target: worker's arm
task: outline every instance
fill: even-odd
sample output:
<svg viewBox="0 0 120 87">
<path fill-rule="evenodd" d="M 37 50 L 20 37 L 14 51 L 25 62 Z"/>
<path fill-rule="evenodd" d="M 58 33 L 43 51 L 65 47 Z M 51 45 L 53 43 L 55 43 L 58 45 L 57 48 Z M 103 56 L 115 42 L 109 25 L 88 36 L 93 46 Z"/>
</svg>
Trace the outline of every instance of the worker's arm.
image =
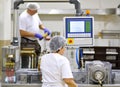
<svg viewBox="0 0 120 87">
<path fill-rule="evenodd" d="M 64 81 L 68 86 L 69 87 L 78 87 L 78 86 L 73 79 L 74 78 L 65 78 L 63 79 Z"/>
<path fill-rule="evenodd" d="M 39 28 L 43 30 L 44 30 L 45 27 L 41 24 L 40 26 L 39 24 Z"/>
<path fill-rule="evenodd" d="M 21 37 L 35 37 L 35 34 L 33 33 L 22 30 L 20 30 L 20 33 Z"/>
<path fill-rule="evenodd" d="M 35 37 L 40 39 L 38 40 L 42 40 L 43 38 L 43 36 L 41 34 L 28 32 L 23 30 L 20 30 L 20 33 L 21 37 Z"/>
<path fill-rule="evenodd" d="M 50 33 L 49 29 L 45 28 L 47 27 L 43 27 L 45 26 L 41 24 L 40 26 L 39 24 L 39 28 L 43 30 L 46 35 L 47 32 L 47 35 L 50 35 Z"/>
</svg>

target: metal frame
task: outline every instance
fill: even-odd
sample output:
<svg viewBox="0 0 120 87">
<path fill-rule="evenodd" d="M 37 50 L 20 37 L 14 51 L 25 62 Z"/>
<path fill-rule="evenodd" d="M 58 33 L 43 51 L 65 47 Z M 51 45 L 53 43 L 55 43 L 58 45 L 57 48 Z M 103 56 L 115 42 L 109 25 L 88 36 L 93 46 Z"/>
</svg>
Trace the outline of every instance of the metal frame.
<svg viewBox="0 0 120 87">
<path fill-rule="evenodd" d="M 14 9 L 19 9 L 18 5 L 19 7 L 19 5 L 24 3 L 27 2 L 44 2 L 49 3 L 52 2 L 50 3 L 54 2 L 58 2 L 56 3 L 61 2 L 69 2 L 69 0 L 42 0 L 44 1 L 40 0 L 42 1 L 38 0 L 16 0 L 14 3 Z"/>
<path fill-rule="evenodd" d="M 81 9 L 80 2 L 79 0 L 46 0 L 42 1 L 38 0 L 16 0 L 14 3 L 14 9 L 19 9 L 19 5 L 22 3 L 23 4 L 25 2 L 58 2 L 56 3 L 61 2 L 68 2 L 75 5 L 76 12 L 76 16 L 82 16 L 83 13 Z"/>
</svg>

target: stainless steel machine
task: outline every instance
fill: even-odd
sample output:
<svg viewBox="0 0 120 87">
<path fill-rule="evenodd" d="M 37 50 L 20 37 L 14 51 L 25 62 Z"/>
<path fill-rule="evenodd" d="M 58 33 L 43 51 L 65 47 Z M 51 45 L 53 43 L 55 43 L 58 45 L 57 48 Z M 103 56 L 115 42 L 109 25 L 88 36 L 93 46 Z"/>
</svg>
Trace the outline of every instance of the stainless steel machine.
<svg viewBox="0 0 120 87">
<path fill-rule="evenodd" d="M 20 63 L 19 56 L 20 52 L 19 51 L 19 47 L 17 46 L 13 46 L 9 45 L 11 46 L 4 46 L 2 49 L 2 82 L 9 83 L 16 83 L 16 77 L 15 72 L 18 68 L 19 70 Z"/>
<path fill-rule="evenodd" d="M 102 86 L 111 84 L 111 85 L 115 86 L 113 85 L 118 84 L 120 83 L 120 78 L 117 76 L 120 76 L 120 70 L 112 70 L 112 64 L 108 62 L 98 61 L 88 61 L 86 62 L 85 63 L 85 68 L 83 69 L 78 70 L 74 72 L 73 73 L 75 80 L 78 84 L 87 84 L 98 85 L 102 87 Z"/>
<path fill-rule="evenodd" d="M 41 82 L 41 73 L 36 69 L 20 69 L 16 71 L 16 80 L 17 80 L 16 84 L 40 84 Z"/>
<path fill-rule="evenodd" d="M 112 83 L 111 79 L 112 81 L 112 66 L 111 68 L 112 65 L 108 62 L 94 61 L 90 62 L 86 62 L 86 69 L 88 77 L 87 79 L 88 81 L 87 80 L 88 84 L 100 84 L 102 87 L 102 84 L 111 84 Z"/>
</svg>

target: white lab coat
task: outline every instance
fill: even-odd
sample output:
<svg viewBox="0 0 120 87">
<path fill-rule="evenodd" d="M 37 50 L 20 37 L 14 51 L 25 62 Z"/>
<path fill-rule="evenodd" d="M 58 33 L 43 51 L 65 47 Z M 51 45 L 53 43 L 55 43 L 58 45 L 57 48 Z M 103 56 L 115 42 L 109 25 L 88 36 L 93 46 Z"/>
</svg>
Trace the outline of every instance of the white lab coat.
<svg viewBox="0 0 120 87">
<path fill-rule="evenodd" d="M 57 53 L 49 53 L 51 54 L 47 54 L 43 56 L 42 55 L 40 69 L 41 69 L 42 75 L 42 83 L 43 81 L 42 87 L 67 87 L 64 81 L 63 82 L 63 78 L 73 78 L 73 76 L 71 70 L 70 64 L 67 58 Z"/>
<path fill-rule="evenodd" d="M 34 33 L 39 33 L 40 35 L 40 30 L 39 25 L 43 24 L 42 23 L 38 15 L 38 13 L 37 13 L 32 16 L 26 12 L 28 11 L 26 10 L 20 14 L 19 19 L 19 30 L 22 30 Z M 27 37 L 27 38 L 32 40 L 36 40 L 36 38 L 31 37 Z"/>
</svg>

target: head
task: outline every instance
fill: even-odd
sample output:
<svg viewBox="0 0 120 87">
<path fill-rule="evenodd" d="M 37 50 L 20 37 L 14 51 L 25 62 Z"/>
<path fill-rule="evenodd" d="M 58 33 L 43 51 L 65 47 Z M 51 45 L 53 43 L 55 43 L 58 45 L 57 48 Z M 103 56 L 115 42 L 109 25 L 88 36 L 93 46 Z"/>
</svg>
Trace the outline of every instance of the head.
<svg viewBox="0 0 120 87">
<path fill-rule="evenodd" d="M 50 41 L 49 47 L 50 47 L 51 52 L 59 53 L 59 51 L 61 51 L 62 48 L 64 52 L 64 48 L 66 44 L 66 42 L 65 38 L 64 38 L 60 36 L 54 36 Z M 60 52 L 60 54 L 61 54 L 61 53 Z M 62 52 L 62 54 L 63 54 L 63 53 Z"/>
<path fill-rule="evenodd" d="M 38 10 L 40 7 L 38 3 L 28 3 L 26 7 L 29 14 L 32 15 L 36 14 Z"/>
</svg>

